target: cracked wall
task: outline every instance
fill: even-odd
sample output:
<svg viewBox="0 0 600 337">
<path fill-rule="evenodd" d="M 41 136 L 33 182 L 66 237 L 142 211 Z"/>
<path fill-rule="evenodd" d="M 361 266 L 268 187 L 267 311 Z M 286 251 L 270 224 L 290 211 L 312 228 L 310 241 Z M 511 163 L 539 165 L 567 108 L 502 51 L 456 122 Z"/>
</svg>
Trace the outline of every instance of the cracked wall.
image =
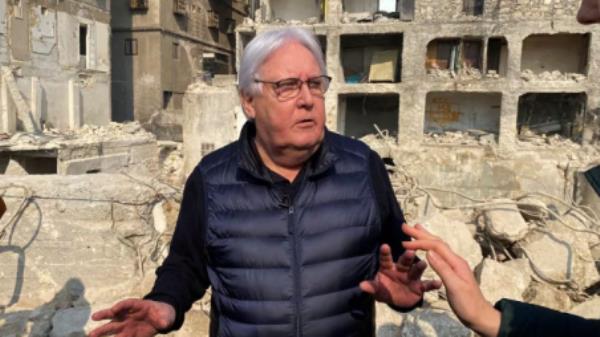
<svg viewBox="0 0 600 337">
<path fill-rule="evenodd" d="M 109 43 L 110 30 L 109 25 L 110 13 L 105 1 L 68 1 L 57 3 L 42 1 L 23 1 L 14 3 L 3 1 L 0 7 L 0 30 L 7 32 L 0 37 L 0 55 L 2 66 L 12 73 L 7 76 L 13 77 L 18 90 L 12 88 L 11 79 L 5 76 L 1 88 L 8 93 L 2 96 L 2 105 L 0 123 L 0 132 L 11 133 L 18 131 L 36 131 L 23 124 L 22 109 L 40 127 L 55 128 L 63 130 L 77 128 L 84 124 L 103 125 L 110 121 L 110 66 Z M 85 32 L 85 36 L 80 36 L 80 32 Z M 68 91 L 72 95 L 64 95 Z"/>
</svg>

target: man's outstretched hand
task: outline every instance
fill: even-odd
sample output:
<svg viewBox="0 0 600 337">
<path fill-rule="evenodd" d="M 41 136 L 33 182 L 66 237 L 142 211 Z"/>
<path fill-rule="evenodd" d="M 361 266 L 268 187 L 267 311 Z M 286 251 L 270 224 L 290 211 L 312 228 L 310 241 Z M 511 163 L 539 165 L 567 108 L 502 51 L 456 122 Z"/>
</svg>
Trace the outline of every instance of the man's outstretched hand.
<svg viewBox="0 0 600 337">
<path fill-rule="evenodd" d="M 94 321 L 109 320 L 111 321 L 91 331 L 88 336 L 93 337 L 111 336 L 115 335 L 119 337 L 150 337 L 156 335 L 158 331 L 163 330 L 171 326 L 175 320 L 175 310 L 171 305 L 156 301 L 136 299 L 127 299 L 119 302 L 110 308 L 98 311 L 91 316 Z"/>
<path fill-rule="evenodd" d="M 421 277 L 427 266 L 426 261 L 416 261 L 415 251 L 408 250 L 394 263 L 389 245 L 385 244 L 380 247 L 380 266 L 374 280 L 364 281 L 360 283 L 360 288 L 365 292 L 372 294 L 377 301 L 384 302 L 402 308 L 410 308 L 417 304 L 422 298 L 424 293 L 431 290 L 439 289 L 442 286 L 441 281 L 421 281 Z"/>
</svg>

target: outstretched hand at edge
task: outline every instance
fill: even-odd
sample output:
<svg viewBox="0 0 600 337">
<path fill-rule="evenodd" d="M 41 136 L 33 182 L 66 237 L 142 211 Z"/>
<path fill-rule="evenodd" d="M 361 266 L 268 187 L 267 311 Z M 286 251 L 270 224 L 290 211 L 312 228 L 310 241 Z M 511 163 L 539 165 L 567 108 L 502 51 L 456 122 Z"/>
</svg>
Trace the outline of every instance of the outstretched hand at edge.
<svg viewBox="0 0 600 337">
<path fill-rule="evenodd" d="M 497 337 L 500 326 L 500 314 L 484 297 L 467 262 L 452 251 L 448 245 L 439 238 L 431 234 L 420 225 L 410 226 L 405 223 L 401 229 L 415 240 L 402 243 L 406 249 L 427 251 L 427 260 L 436 273 L 440 276 L 445 286 L 449 303 L 453 311 L 466 326 L 486 337 Z"/>
</svg>

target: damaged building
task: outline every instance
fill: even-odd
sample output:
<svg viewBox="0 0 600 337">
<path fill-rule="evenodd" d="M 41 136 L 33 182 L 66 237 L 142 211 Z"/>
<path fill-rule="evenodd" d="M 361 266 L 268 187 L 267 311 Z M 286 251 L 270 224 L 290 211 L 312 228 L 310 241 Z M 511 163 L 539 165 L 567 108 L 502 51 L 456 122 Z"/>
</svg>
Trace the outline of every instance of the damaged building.
<svg viewBox="0 0 600 337">
<path fill-rule="evenodd" d="M 0 4 L 0 61 L 2 65 L 2 87 L 0 121 L 0 132 L 10 134 L 20 131 L 35 132 L 47 127 L 65 130 L 78 128 L 85 124 L 94 125 L 105 125 L 111 121 L 110 96 L 110 16 L 109 1 L 36 1 L 32 0 L 10 1 L 2 0 Z"/>
<path fill-rule="evenodd" d="M 600 93 L 594 81 L 600 74 L 600 60 L 594 51 L 600 47 L 600 27 L 579 25 L 574 19 L 580 4 L 578 0 L 524 1 L 475 0 L 430 1 L 396 0 L 392 1 L 314 0 L 294 1 L 265 0 L 251 2 L 251 17 L 236 29 L 238 60 L 246 44 L 259 32 L 287 25 L 306 27 L 317 35 L 325 52 L 328 73 L 333 79 L 325 101 L 328 128 L 358 139 L 381 131 L 403 149 L 415 151 L 420 157 L 442 152 L 442 156 L 454 156 L 463 151 L 477 153 L 483 163 L 487 147 L 496 154 L 511 153 L 548 159 L 541 154 L 560 140 L 581 146 L 597 144 L 600 134 L 597 112 L 600 105 Z M 457 178 L 452 187 L 476 194 L 507 194 L 537 188 L 529 179 L 502 186 L 497 177 L 489 176 L 489 164 L 476 169 L 478 182 Z M 206 132 L 212 139 L 211 149 L 234 139 L 244 118 L 233 102 L 222 108 L 231 119 L 221 118 L 222 127 L 216 134 L 211 123 L 192 124 L 188 134 L 200 143 L 211 142 L 208 138 L 192 134 Z M 572 195 L 574 187 L 564 188 L 562 178 L 548 192 L 557 196 Z M 418 172 L 424 179 L 441 185 L 449 183 L 439 173 Z M 506 166 L 512 176 L 521 176 L 518 162 L 507 160 Z M 555 152 L 550 166 L 556 165 L 571 149 Z M 221 140 L 223 130 L 237 124 L 237 129 L 227 133 L 229 138 Z M 454 157 L 445 169 L 458 174 Z M 588 161 L 584 160 L 573 167 L 588 168 Z"/>
<path fill-rule="evenodd" d="M 113 172 L 130 167 L 144 168 L 156 142 L 150 135 L 134 135 L 138 131 L 135 127 L 124 133 L 122 127 L 111 125 L 111 110 L 110 1 L 102 0 L 58 1 L 39 1 L 31 0 L 11 1 L 1 0 L 0 5 L 0 58 L 1 66 L 0 105 L 0 174 L 75 174 L 105 172 Z M 109 136 L 98 134 L 103 127 L 117 132 Z M 123 140 L 117 136 L 126 136 Z"/>
<path fill-rule="evenodd" d="M 181 141 L 182 111 L 183 96 L 189 84 L 198 78 L 204 76 L 211 77 L 215 74 L 234 74 L 235 60 L 235 27 L 246 15 L 246 3 L 242 1 L 186 0 L 126 0 L 112 2 L 112 47 L 113 73 L 112 83 L 113 117 L 115 121 L 139 121 L 147 129 L 155 133 L 159 139 L 176 140 Z"/>
</svg>

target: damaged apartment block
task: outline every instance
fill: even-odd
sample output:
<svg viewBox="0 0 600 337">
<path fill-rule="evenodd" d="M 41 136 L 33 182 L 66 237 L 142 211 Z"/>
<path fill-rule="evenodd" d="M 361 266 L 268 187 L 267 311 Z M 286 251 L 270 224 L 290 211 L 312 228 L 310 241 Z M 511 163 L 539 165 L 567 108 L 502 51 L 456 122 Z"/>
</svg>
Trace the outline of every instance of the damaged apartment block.
<svg viewBox="0 0 600 337">
<path fill-rule="evenodd" d="M 417 170 L 418 176 L 436 186 L 449 187 L 478 195 L 517 193 L 522 190 L 535 190 L 541 187 L 529 185 L 536 177 L 519 180 L 528 175 L 516 160 L 496 159 L 503 167 L 496 172 L 485 163 L 484 153 L 511 153 L 515 157 L 541 158 L 530 162 L 540 167 L 555 167 L 565 150 L 583 158 L 558 178 L 540 178 L 557 182 L 543 187 L 549 194 L 572 197 L 574 172 L 585 169 L 588 162 L 583 153 L 573 150 L 577 146 L 594 146 L 600 137 L 600 91 L 593 79 L 600 78 L 600 56 L 593 51 L 599 48 L 600 26 L 582 26 L 574 20 L 580 3 L 576 0 L 546 1 L 454 0 L 450 1 L 370 0 L 309 0 L 297 1 L 258 0 L 251 2 L 251 17 L 236 29 L 237 57 L 255 34 L 284 25 L 300 26 L 313 31 L 325 46 L 328 73 L 333 79 L 325 100 L 328 128 L 352 137 L 361 138 L 376 134 L 391 136 L 401 150 L 435 162 L 443 160 L 449 164 L 439 171 Z M 465 151 L 473 151 L 473 173 L 464 178 L 462 173 L 466 168 L 454 162 L 453 156 Z M 454 172 L 459 178 L 450 182 L 443 174 Z M 201 134 L 212 125 L 189 131 Z M 545 157 L 540 154 L 547 146 L 552 156 Z M 506 172 L 513 174 L 512 178 L 499 178 Z"/>
<path fill-rule="evenodd" d="M 110 14 L 109 1 L 0 1 L 0 78 L 0 174 L 81 174 L 130 170 L 134 167 L 145 170 L 156 165 L 153 154 L 148 148 L 156 145 L 155 139 L 146 135 L 134 136 L 138 131 L 124 132 L 128 137 L 118 140 L 114 139 L 118 134 L 107 134 L 118 129 L 123 132 L 121 127 L 111 126 L 111 95 Z"/>
</svg>

